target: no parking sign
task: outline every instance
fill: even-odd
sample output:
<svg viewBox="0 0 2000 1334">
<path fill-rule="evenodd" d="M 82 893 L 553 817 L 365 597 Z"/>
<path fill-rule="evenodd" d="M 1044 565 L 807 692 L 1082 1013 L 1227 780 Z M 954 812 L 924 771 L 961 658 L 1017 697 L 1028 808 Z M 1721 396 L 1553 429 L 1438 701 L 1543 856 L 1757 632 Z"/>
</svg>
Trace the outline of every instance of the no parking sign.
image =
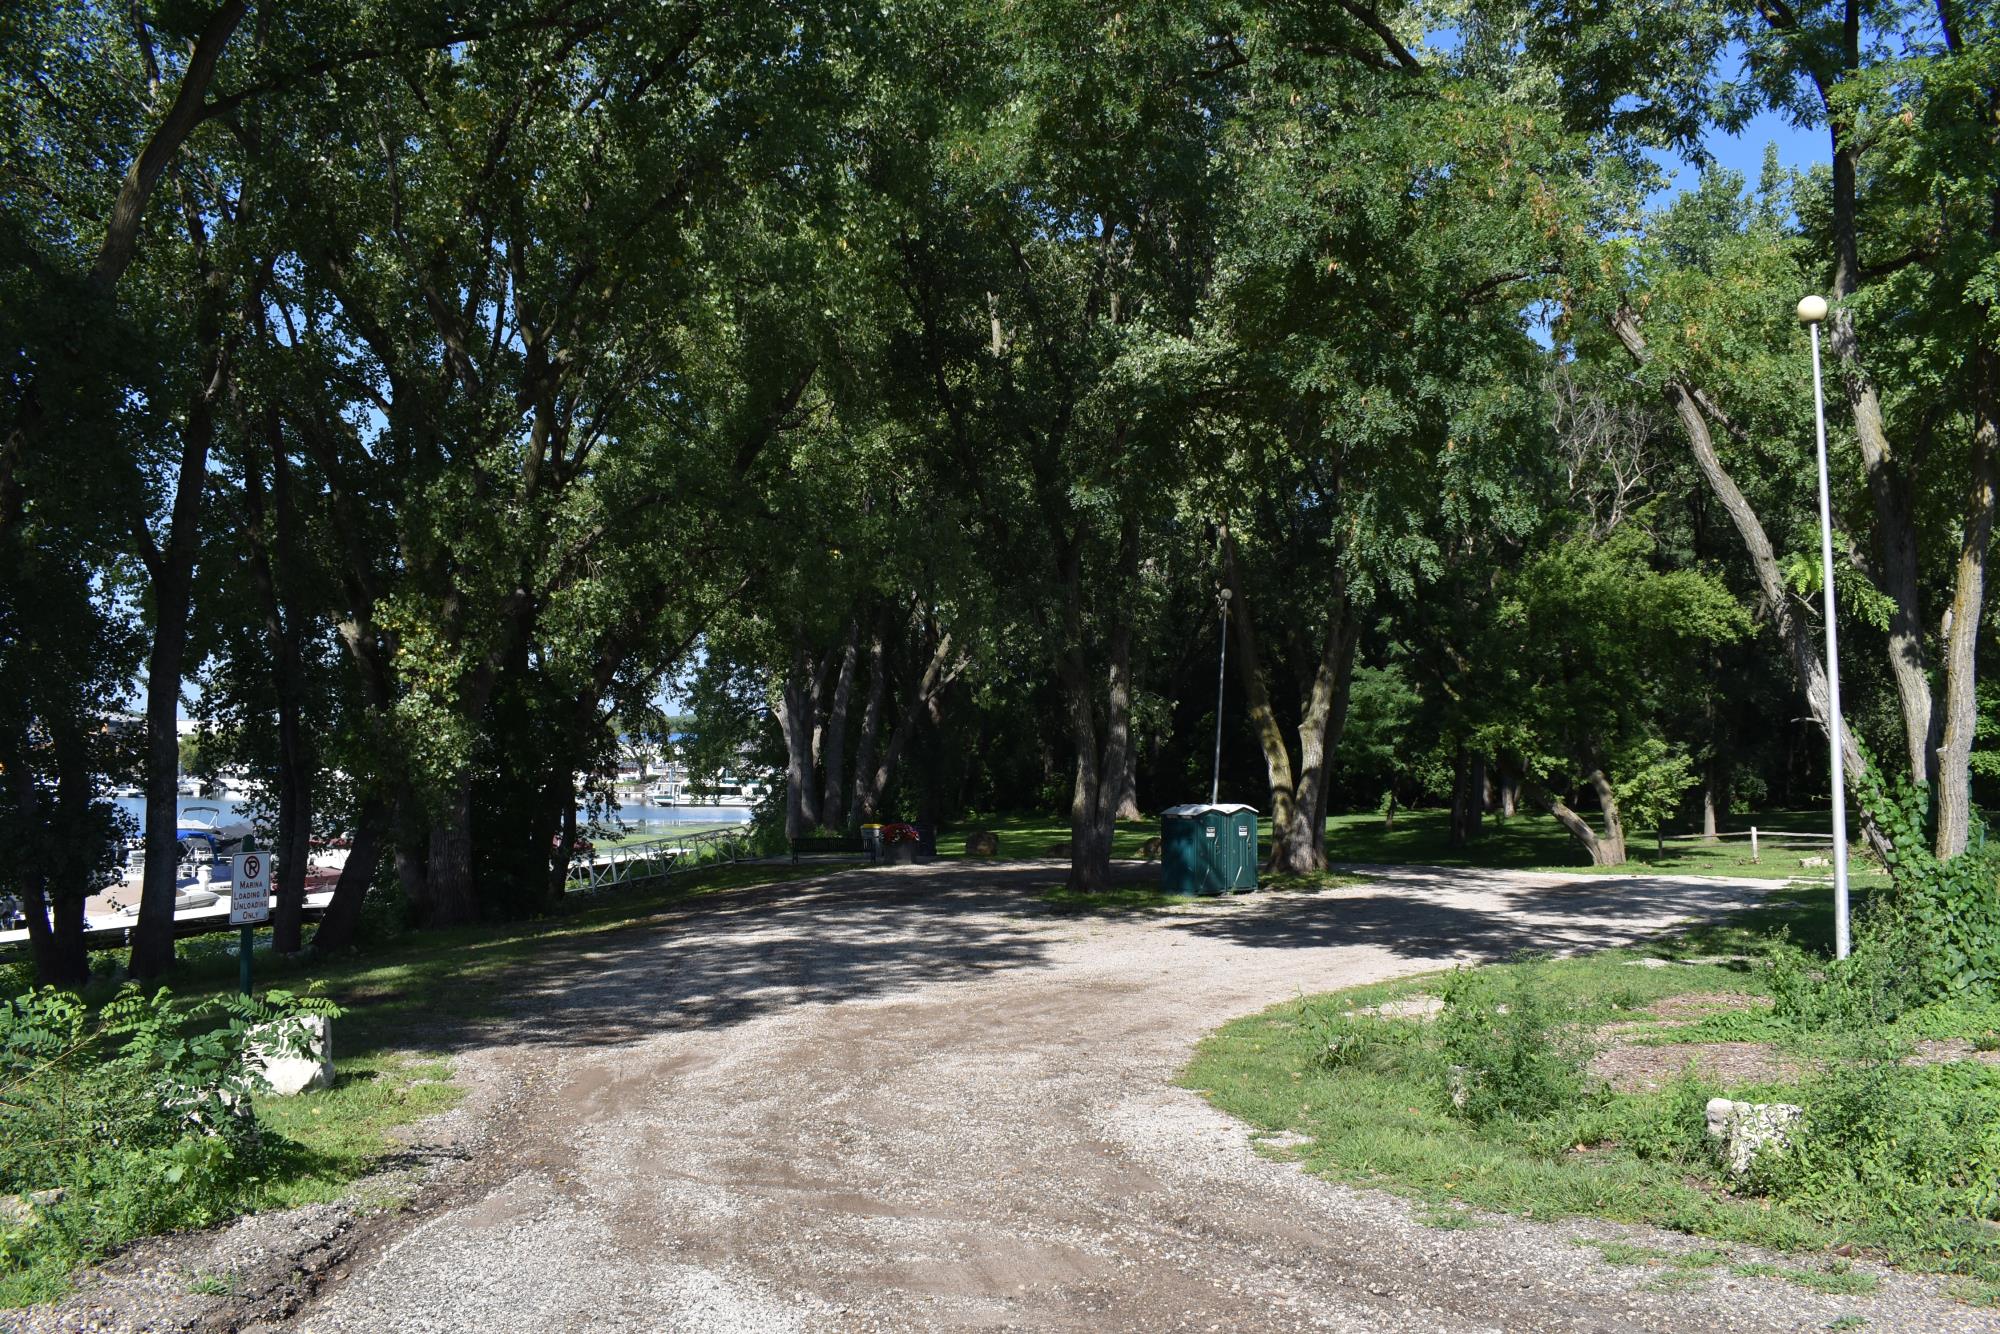
<svg viewBox="0 0 2000 1334">
<path fill-rule="evenodd" d="M 270 916 L 270 872 L 268 855 L 260 852 L 248 852 L 233 857 L 233 878 L 229 919 L 230 925 L 251 925 L 268 921 Z"/>
</svg>

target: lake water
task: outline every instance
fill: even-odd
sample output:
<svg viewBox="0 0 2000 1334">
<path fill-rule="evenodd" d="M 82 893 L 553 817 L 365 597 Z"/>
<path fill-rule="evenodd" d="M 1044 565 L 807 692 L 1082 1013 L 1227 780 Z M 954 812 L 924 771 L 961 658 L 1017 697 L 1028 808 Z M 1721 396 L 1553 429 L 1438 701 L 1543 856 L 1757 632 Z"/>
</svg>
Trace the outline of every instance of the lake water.
<svg viewBox="0 0 2000 1334">
<path fill-rule="evenodd" d="M 748 823 L 751 817 L 751 808 L 740 806 L 666 806 L 639 801 L 622 803 L 613 809 L 615 818 L 626 825 L 706 825 Z M 191 807 L 209 807 L 218 810 L 223 821 L 249 817 L 243 804 L 224 799 L 184 798 L 177 800 L 177 815 L 184 815 Z M 144 803 L 142 798 L 115 798 L 114 803 L 132 818 L 136 827 L 142 829 L 144 822 Z"/>
</svg>

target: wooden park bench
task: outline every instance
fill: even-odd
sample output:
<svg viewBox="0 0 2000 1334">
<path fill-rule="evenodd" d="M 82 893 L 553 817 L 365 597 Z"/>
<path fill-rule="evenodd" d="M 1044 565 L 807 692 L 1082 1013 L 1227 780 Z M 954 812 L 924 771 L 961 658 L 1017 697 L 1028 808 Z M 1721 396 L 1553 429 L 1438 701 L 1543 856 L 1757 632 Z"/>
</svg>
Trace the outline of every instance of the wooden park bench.
<svg viewBox="0 0 2000 1334">
<path fill-rule="evenodd" d="M 857 856 L 872 861 L 876 859 L 877 852 L 857 834 L 848 835 L 816 835 L 799 837 L 791 840 L 792 863 L 797 864 L 803 855 L 836 855 Z"/>
</svg>

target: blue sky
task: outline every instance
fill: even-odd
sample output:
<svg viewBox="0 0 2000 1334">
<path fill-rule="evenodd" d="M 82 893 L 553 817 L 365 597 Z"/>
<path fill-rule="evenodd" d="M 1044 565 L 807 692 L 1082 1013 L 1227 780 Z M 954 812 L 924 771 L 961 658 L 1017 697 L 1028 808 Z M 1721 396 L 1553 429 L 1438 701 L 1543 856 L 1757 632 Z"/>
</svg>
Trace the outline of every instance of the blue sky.
<svg viewBox="0 0 2000 1334">
<path fill-rule="evenodd" d="M 1768 111 L 1757 114 L 1738 136 L 1711 131 L 1705 143 L 1719 165 L 1741 173 L 1753 188 L 1760 174 L 1767 144 L 1776 143 L 1781 165 L 1801 171 L 1830 159 L 1829 140 L 1824 128 L 1799 129 L 1780 116 Z M 1694 184 L 1699 173 L 1684 164 L 1677 164 L 1674 186 L 1660 197 L 1657 203 Z"/>
</svg>

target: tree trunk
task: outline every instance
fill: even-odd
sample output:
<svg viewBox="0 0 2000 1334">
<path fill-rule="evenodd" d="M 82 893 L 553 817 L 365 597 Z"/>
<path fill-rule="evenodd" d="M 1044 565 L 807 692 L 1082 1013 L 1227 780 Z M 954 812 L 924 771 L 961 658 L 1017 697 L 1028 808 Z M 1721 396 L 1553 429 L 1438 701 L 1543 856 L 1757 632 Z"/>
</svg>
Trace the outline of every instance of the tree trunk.
<svg viewBox="0 0 2000 1334">
<path fill-rule="evenodd" d="M 1736 528 L 1748 555 L 1760 590 L 1779 637 L 1790 654 L 1811 711 L 1824 734 L 1838 737 L 1851 792 L 1860 792 L 1859 778 L 1870 769 L 1845 719 L 1833 719 L 1824 662 L 1795 611 L 1772 546 L 1760 520 L 1717 456 L 1705 414 L 1710 413 L 1727 422 L 1706 396 L 1676 375 L 1664 382 L 1663 391 L 1680 422 L 1700 472 Z M 1611 318 L 1611 327 L 1636 364 L 1644 366 L 1651 357 L 1633 312 L 1622 308 Z M 1867 805 L 1858 804 L 1863 834 L 1880 858 L 1893 858 L 1893 846 Z"/>
<path fill-rule="evenodd" d="M 851 781 L 850 820 L 855 823 L 872 820 L 875 814 L 876 790 L 873 784 L 873 770 L 887 686 L 884 638 L 879 625 L 871 634 L 869 654 L 869 684 L 857 741 L 857 748 Z"/>
<path fill-rule="evenodd" d="M 1935 856 L 1945 860 L 1966 851 L 1972 816 L 1969 786 L 1969 761 L 1979 717 L 1975 691 L 1977 642 L 1984 611 L 1985 570 L 1994 522 L 2000 467 L 2000 357 L 1988 347 L 1978 353 L 1980 384 L 1976 400 L 1972 476 L 1955 573 L 1950 618 L 1945 634 L 1942 736 L 1937 756 Z"/>
<path fill-rule="evenodd" d="M 576 794 L 572 772 L 552 773 L 545 796 L 546 801 L 559 804 L 559 815 L 553 845 L 549 851 L 545 902 L 549 905 L 559 905 L 568 891 L 568 876 L 577 848 L 578 832 Z"/>
<path fill-rule="evenodd" d="M 845 798 L 847 789 L 846 748 L 849 710 L 858 655 L 859 624 L 850 621 L 842 651 L 837 679 L 827 713 L 821 759 L 824 782 L 820 818 L 826 828 L 838 830 L 846 827 L 847 815 Z"/>
<path fill-rule="evenodd" d="M 468 924 L 478 919 L 478 901 L 474 880 L 472 820 L 472 779 L 469 769 L 455 779 L 446 806 L 433 823 L 430 834 L 426 871 L 428 895 L 421 907 L 423 926 L 448 927 Z"/>
<path fill-rule="evenodd" d="M 1483 817 L 1486 782 L 1484 757 L 1471 752 L 1462 742 L 1457 749 L 1454 768 L 1453 803 L 1450 818 L 1449 839 L 1451 847 L 1464 848 L 1479 834 Z"/>
<path fill-rule="evenodd" d="M 1118 780 L 1114 814 L 1114 821 L 1126 822 L 1143 820 L 1145 816 L 1137 801 L 1136 778 L 1136 744 L 1128 744 L 1122 772 Z"/>
<path fill-rule="evenodd" d="M 1933 753 L 1938 743 L 1920 600 L 1919 554 L 1908 479 L 1890 447 L 1878 389 L 1862 358 L 1848 301 L 1859 285 L 1857 181 L 1859 148 L 1853 143 L 1849 114 L 1828 104 L 1832 161 L 1833 284 L 1834 310 L 1827 324 L 1827 343 L 1841 376 L 1877 521 L 1877 582 L 1892 602 L 1887 641 L 1889 665 L 1899 698 L 1910 780 L 1925 785 L 1933 780 Z M 1859 66 L 1858 32 L 1849 34 L 1848 68 Z"/>
<path fill-rule="evenodd" d="M 1487 761 L 1484 755 L 1474 752 L 1469 758 L 1470 770 L 1468 780 L 1465 839 L 1469 842 L 1478 838 L 1483 832 L 1483 819 L 1486 808 L 1486 794 L 1489 788 Z"/>
<path fill-rule="evenodd" d="M 813 735 L 816 723 L 812 699 L 812 663 L 802 644 L 796 651 L 777 703 L 778 719 L 787 750 L 787 771 L 786 835 L 789 840 L 801 837 L 818 824 L 813 765 Z"/>
<path fill-rule="evenodd" d="M 1127 622 L 1114 631 L 1108 674 L 1106 728 L 1096 815 L 1108 865 L 1110 844 L 1125 784 L 1132 762 L 1131 731 L 1131 628 Z"/>
<path fill-rule="evenodd" d="M 362 908 L 380 861 L 389 823 L 389 808 L 380 799 L 368 799 L 359 809 L 349 850 L 326 911 L 313 938 L 312 951 L 317 956 L 326 956 L 354 946 Z"/>
<path fill-rule="evenodd" d="M 1520 800 L 1522 779 L 1518 766 L 1508 757 L 1502 756 L 1499 761 L 1498 806 L 1502 819 L 1512 819 L 1517 814 Z"/>
<path fill-rule="evenodd" d="M 265 436 L 271 452 L 273 512 L 266 513 L 260 468 L 254 457 L 246 460 L 244 492 L 252 573 L 260 602 L 278 712 L 278 824 L 272 925 L 274 950 L 283 955 L 296 954 L 301 949 L 305 881 L 310 863 L 312 763 L 303 725 L 304 668 L 298 633 L 284 613 L 274 565 L 281 562 L 288 571 L 298 568 L 293 555 L 294 513 L 280 421 L 274 411 L 266 417 Z"/>
<path fill-rule="evenodd" d="M 411 786 L 405 783 L 398 793 L 394 811 L 393 865 L 401 889 L 413 914 L 422 914 L 429 899 L 428 866 L 428 815 Z"/>
<path fill-rule="evenodd" d="M 83 895 L 61 893 L 60 852 L 59 846 L 22 858 L 16 872 L 38 986 L 81 988 L 89 981 L 88 955 L 83 938 Z M 59 813 L 52 820 L 46 810 L 46 796 L 36 785 L 33 775 L 22 756 L 10 754 L 3 771 L 11 800 L 24 828 L 46 830 L 53 840 L 64 821 Z M 63 802 L 63 781 L 59 775 L 54 796 L 59 804 Z"/>
<path fill-rule="evenodd" d="M 202 382 L 192 394 L 181 430 L 182 448 L 166 540 L 161 549 L 141 551 L 148 570 L 154 622 L 146 691 L 145 854 L 139 917 L 132 933 L 129 972 L 142 983 L 161 979 L 175 962 L 174 910 L 178 875 L 177 809 L 179 756 L 177 721 L 182 686 L 194 568 L 199 548 L 209 450 L 214 436 L 216 406 L 229 368 L 223 338 L 219 276 L 206 272 L 199 336 L 204 348 Z M 139 541 L 150 544 L 139 521 Z"/>
<path fill-rule="evenodd" d="M 1109 842 L 1099 836 L 1098 821 L 1100 771 L 1093 703 L 1079 648 L 1071 647 L 1063 651 L 1061 672 L 1068 728 L 1075 755 L 1075 764 L 1070 814 L 1071 842 L 1067 887 L 1074 892 L 1097 893 L 1107 887 L 1109 879 Z"/>
<path fill-rule="evenodd" d="M 1278 874 L 1311 874 L 1325 869 L 1324 812 L 1328 760 L 1343 728 L 1357 635 L 1350 626 L 1344 584 L 1335 595 L 1316 668 L 1301 702 L 1297 768 L 1293 767 L 1292 752 L 1273 711 L 1261 660 L 1251 600 L 1245 588 L 1233 536 L 1225 530 L 1222 545 L 1232 591 L 1231 610 L 1236 629 L 1238 669 L 1245 685 L 1247 708 L 1265 756 L 1271 804 L 1272 836 L 1265 869 Z"/>
<path fill-rule="evenodd" d="M 872 820 L 878 816 L 882 796 L 918 725 L 957 675 L 957 667 L 947 670 L 953 636 L 947 632 L 941 636 L 934 648 L 924 670 L 908 693 L 897 721 L 872 775 L 868 775 L 868 785 L 857 817 L 862 820 Z"/>
<path fill-rule="evenodd" d="M 1597 841 L 1595 847 L 1601 865 L 1619 865 L 1627 860 L 1626 837 L 1613 786 L 1601 769 L 1593 768 L 1586 777 L 1598 800 L 1604 821 L 1604 833 Z"/>
<path fill-rule="evenodd" d="M 1586 851 L 1594 865 L 1609 866 L 1624 861 L 1622 836 L 1615 850 L 1592 830 L 1586 821 L 1551 791 L 1538 784 L 1529 789 L 1531 794 L 1571 835 Z"/>
</svg>

